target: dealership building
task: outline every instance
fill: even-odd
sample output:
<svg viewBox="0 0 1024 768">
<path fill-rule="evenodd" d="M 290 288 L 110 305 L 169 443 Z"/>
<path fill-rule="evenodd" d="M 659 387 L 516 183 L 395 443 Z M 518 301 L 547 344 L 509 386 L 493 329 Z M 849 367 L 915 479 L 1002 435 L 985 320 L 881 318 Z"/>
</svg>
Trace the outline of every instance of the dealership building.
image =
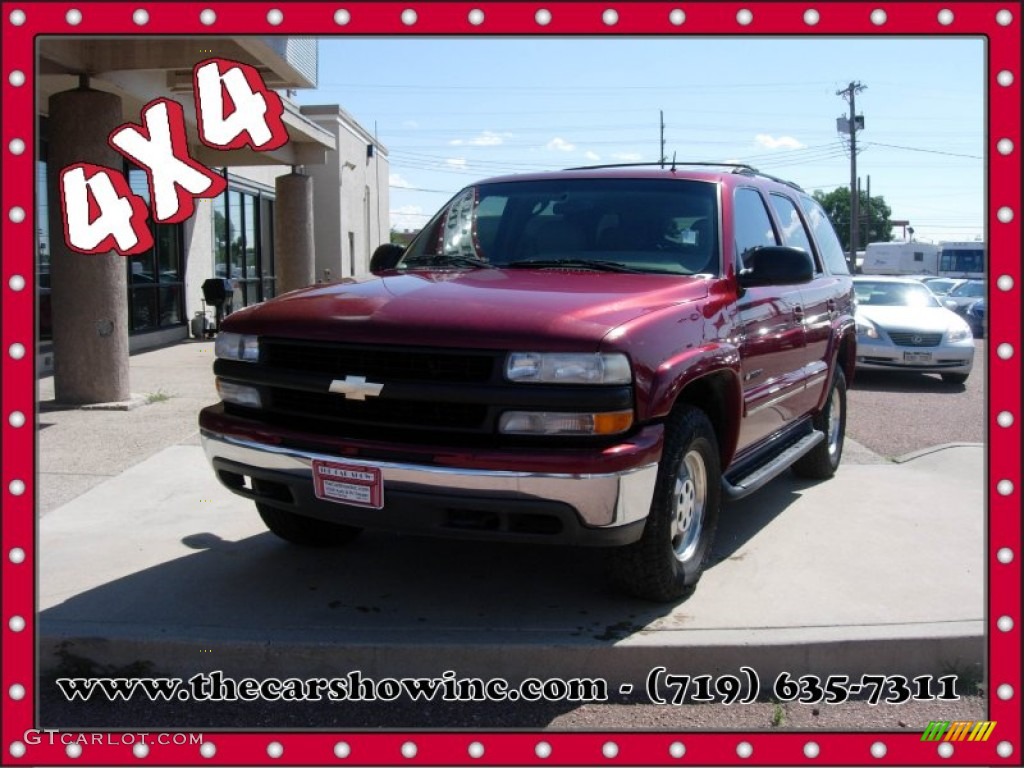
<svg viewBox="0 0 1024 768">
<path fill-rule="evenodd" d="M 188 338 L 196 313 L 215 314 L 203 304 L 203 283 L 213 277 L 229 278 L 230 302 L 235 310 L 312 283 L 365 274 L 374 248 L 389 239 L 388 157 L 386 148 L 337 105 L 298 105 L 295 100 L 297 90 L 317 88 L 318 42 L 314 39 L 277 37 L 40 38 L 37 47 L 36 233 L 37 241 L 38 373 L 53 372 L 57 402 L 75 404 L 122 402 L 129 400 L 128 354 Z M 149 219 L 154 247 L 137 255 L 85 255 L 71 251 L 64 242 L 58 179 L 61 168 L 82 161 L 121 170 L 133 192 L 149 202 L 148 175 L 107 144 L 109 132 L 126 123 L 141 124 L 141 108 L 160 96 L 183 105 L 189 155 L 225 178 L 226 190 L 214 199 L 197 199 L 195 214 L 180 224 L 158 224 Z M 257 152 L 247 147 L 225 151 L 208 147 L 199 140 L 193 91 L 193 67 L 207 58 L 227 59 L 255 67 L 266 85 L 282 97 L 288 141 L 278 149 Z"/>
</svg>

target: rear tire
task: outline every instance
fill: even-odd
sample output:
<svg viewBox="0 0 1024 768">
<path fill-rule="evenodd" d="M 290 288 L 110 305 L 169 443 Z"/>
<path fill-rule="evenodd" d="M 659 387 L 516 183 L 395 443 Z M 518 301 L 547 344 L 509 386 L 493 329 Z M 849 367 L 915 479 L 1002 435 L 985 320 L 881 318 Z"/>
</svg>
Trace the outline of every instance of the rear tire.
<svg viewBox="0 0 1024 768">
<path fill-rule="evenodd" d="M 651 508 L 641 539 L 634 543 L 611 551 L 611 574 L 618 587 L 636 597 L 661 602 L 673 601 L 692 593 L 707 563 L 717 527 L 721 496 L 720 458 L 716 436 L 705 414 L 694 406 L 682 405 L 669 416 L 664 452 L 659 467 Z"/>
<path fill-rule="evenodd" d="M 957 373 L 942 373 L 941 376 L 944 382 L 952 384 L 965 384 L 969 377 L 969 374 Z"/>
<path fill-rule="evenodd" d="M 334 523 L 300 515 L 269 505 L 257 502 L 256 506 L 260 516 L 269 530 L 282 539 L 290 543 L 302 546 L 324 548 L 344 545 L 355 539 L 362 532 L 362 528 Z"/>
<path fill-rule="evenodd" d="M 814 429 L 821 431 L 825 434 L 825 439 L 793 464 L 793 472 L 800 477 L 820 480 L 832 478 L 840 464 L 845 437 L 846 415 L 846 381 L 842 368 L 837 366 L 833 378 L 828 398 L 823 408 L 813 419 Z"/>
</svg>

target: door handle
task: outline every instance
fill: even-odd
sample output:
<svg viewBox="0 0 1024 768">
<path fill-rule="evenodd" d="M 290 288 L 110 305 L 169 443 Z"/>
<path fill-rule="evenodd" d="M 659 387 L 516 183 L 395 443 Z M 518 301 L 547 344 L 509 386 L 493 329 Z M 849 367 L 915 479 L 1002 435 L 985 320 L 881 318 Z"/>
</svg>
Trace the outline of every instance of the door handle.
<svg viewBox="0 0 1024 768">
<path fill-rule="evenodd" d="M 802 320 L 805 314 L 804 309 L 801 305 L 794 305 L 793 310 L 794 317 L 800 320 Z"/>
<path fill-rule="evenodd" d="M 837 304 L 834 298 L 829 298 L 826 302 L 827 309 L 830 313 L 834 313 L 837 308 Z"/>
</svg>

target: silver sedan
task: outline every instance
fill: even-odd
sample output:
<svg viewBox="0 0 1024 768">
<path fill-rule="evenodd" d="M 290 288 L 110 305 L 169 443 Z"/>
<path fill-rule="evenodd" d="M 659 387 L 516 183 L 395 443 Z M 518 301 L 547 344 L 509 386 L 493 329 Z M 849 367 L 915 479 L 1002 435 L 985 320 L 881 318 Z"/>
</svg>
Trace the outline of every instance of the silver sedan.
<svg viewBox="0 0 1024 768">
<path fill-rule="evenodd" d="M 853 279 L 857 301 L 856 319 L 857 331 L 857 368 L 865 370 L 894 370 L 941 374 L 945 381 L 959 383 L 966 381 L 972 369 L 974 352 L 973 336 L 967 323 L 955 313 L 944 307 L 931 291 L 916 280 L 904 278 L 858 277 Z"/>
</svg>

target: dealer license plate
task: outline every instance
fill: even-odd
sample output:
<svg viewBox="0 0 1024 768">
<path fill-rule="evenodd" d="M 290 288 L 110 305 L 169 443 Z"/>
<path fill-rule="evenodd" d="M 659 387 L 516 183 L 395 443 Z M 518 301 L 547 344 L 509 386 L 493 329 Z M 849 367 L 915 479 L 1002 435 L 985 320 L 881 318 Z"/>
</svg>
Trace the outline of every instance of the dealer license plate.
<svg viewBox="0 0 1024 768">
<path fill-rule="evenodd" d="M 932 353 L 928 352 L 904 352 L 904 362 L 909 363 L 932 363 Z"/>
<path fill-rule="evenodd" d="M 313 460 L 312 467 L 315 495 L 320 499 L 337 503 L 379 509 L 383 508 L 383 483 L 381 470 L 375 467 L 317 460 Z"/>
</svg>

